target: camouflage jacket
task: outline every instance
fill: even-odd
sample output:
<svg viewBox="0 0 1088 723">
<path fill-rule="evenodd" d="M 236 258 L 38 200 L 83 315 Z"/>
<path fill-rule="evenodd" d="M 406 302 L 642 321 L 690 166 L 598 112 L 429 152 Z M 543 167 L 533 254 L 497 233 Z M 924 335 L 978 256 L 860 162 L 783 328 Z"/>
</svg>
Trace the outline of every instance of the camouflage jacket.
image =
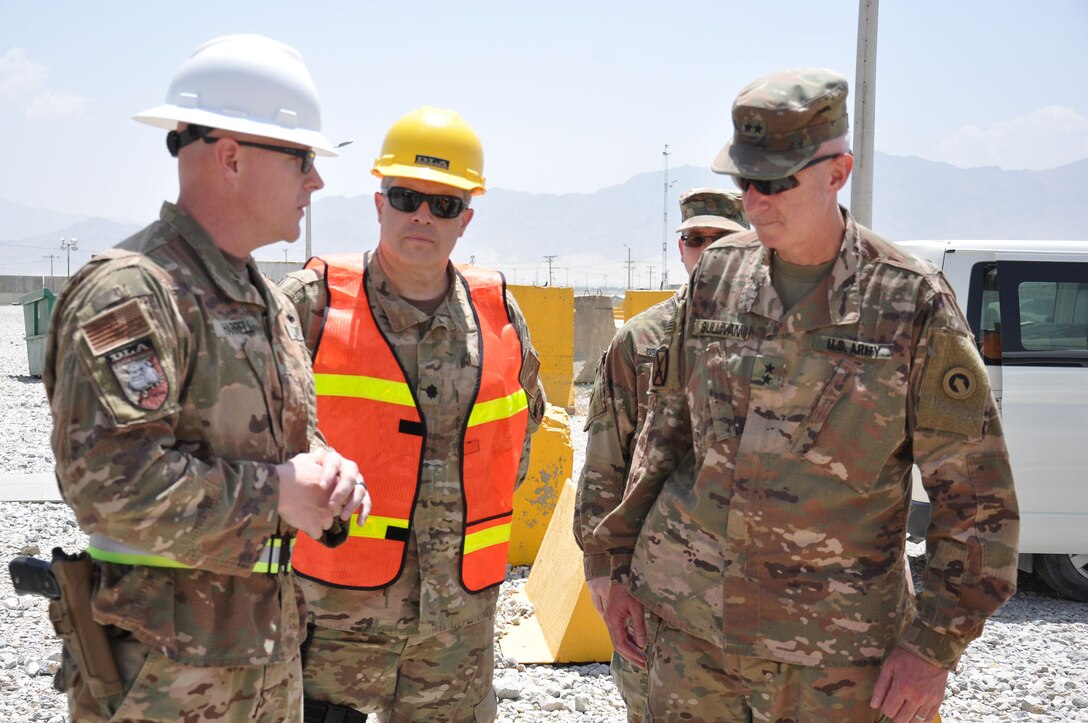
<svg viewBox="0 0 1088 723">
<path fill-rule="evenodd" d="M 200 569 L 101 564 L 93 602 L 96 620 L 133 631 L 139 640 L 172 659 L 195 667 L 282 663 L 298 653 L 298 617 L 290 575 L 253 574 L 251 570 L 269 536 L 291 531 L 279 520 L 276 465 L 312 447 L 315 407 L 312 378 L 295 310 L 281 292 L 262 278 L 251 260 L 242 271 L 233 267 L 193 218 L 167 202 L 158 221 L 87 264 L 66 284 L 54 311 L 48 337 L 44 380 L 54 422 L 52 441 L 60 490 L 83 529 Z"/>
<path fill-rule="evenodd" d="M 670 623 L 742 655 L 809 665 L 876 665 L 896 644 L 942 666 L 952 667 L 968 643 L 980 634 L 985 618 L 1015 591 L 1018 511 L 998 412 L 969 329 L 941 272 L 858 226 L 844 210 L 847 228 L 839 255 L 829 276 L 787 314 L 771 285 L 769 256 L 754 234 L 731 236 L 708 248 L 695 271 L 683 321 L 683 345 L 675 378 L 651 390 L 647 421 L 635 448 L 628 497 L 594 532 L 613 557 L 613 579 L 629 580 L 635 595 Z M 932 505 L 923 588 L 915 600 L 909 596 L 903 561 L 912 464 L 917 464 Z"/>
<path fill-rule="evenodd" d="M 319 625 L 364 633 L 429 634 L 478 622 L 493 616 L 499 587 L 472 594 L 460 585 L 459 566 L 464 510 L 461 480 L 460 437 L 477 383 L 479 363 L 472 358 L 476 351 L 476 323 L 468 294 L 460 283 L 451 283 L 448 294 L 434 314 L 425 313 L 394 293 L 373 252 L 368 254 L 367 292 L 378 327 L 389 341 L 412 389 L 433 386 L 439 390 L 437 397 L 417 394 L 427 434 L 423 451 L 423 466 L 404 566 L 399 577 L 388 587 L 376 590 L 339 589 L 302 578 L 296 580 Z M 312 353 L 328 299 L 323 277 L 316 271 L 308 269 L 288 275 L 280 284 L 295 303 Z M 525 353 L 535 355 L 524 318 L 511 293 L 506 299 Z M 516 484 L 523 482 L 528 469 L 530 438 L 541 420 L 530 415 Z M 533 402 L 544 390 L 538 378 L 524 383 L 530 398 L 530 410 L 538 408 Z M 335 448 L 337 439 L 327 439 Z"/>
<path fill-rule="evenodd" d="M 586 579 L 610 576 L 611 564 L 608 551 L 597 547 L 592 533 L 603 517 L 614 509 L 623 497 L 634 445 L 646 417 L 646 401 L 657 351 L 669 346 L 679 302 L 686 294 L 686 286 L 678 290 L 675 295 L 634 316 L 621 327 L 600 360 L 588 409 L 585 429 L 587 433 L 586 454 L 577 489 L 574 526 L 575 539 L 583 551 Z"/>
</svg>

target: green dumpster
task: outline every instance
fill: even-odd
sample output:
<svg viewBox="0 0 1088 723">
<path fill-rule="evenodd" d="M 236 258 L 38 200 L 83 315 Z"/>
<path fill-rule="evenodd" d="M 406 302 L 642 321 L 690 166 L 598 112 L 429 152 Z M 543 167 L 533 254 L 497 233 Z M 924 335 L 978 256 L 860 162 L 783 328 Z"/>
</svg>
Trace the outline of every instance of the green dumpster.
<svg viewBox="0 0 1088 723">
<path fill-rule="evenodd" d="M 54 293 L 46 287 L 38 291 L 34 291 L 22 296 L 18 303 L 23 306 L 29 370 L 29 375 L 40 377 L 44 368 L 46 340 L 49 325 L 49 321 L 56 297 Z"/>
</svg>

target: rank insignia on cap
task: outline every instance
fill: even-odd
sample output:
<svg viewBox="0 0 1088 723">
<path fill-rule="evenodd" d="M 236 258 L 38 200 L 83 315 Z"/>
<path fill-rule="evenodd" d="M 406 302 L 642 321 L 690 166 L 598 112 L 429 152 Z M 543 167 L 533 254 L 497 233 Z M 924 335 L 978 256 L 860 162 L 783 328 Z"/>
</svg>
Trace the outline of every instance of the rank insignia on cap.
<svg viewBox="0 0 1088 723">
<path fill-rule="evenodd" d="M 946 372 L 942 381 L 942 387 L 945 392 L 950 398 L 958 400 L 965 400 L 972 396 L 975 390 L 976 382 L 973 372 L 965 367 L 953 367 Z"/>
<path fill-rule="evenodd" d="M 158 353 L 149 337 L 126 345 L 106 354 L 106 358 L 121 389 L 128 401 L 138 408 L 150 411 L 156 411 L 162 407 L 167 397 L 169 386 L 161 365 Z"/>
</svg>

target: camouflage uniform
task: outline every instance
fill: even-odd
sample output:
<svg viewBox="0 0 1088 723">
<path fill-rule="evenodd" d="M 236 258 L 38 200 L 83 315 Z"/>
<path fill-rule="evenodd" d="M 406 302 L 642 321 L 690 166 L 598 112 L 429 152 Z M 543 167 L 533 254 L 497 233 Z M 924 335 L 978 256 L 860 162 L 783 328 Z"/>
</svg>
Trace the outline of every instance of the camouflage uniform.
<svg viewBox="0 0 1088 723">
<path fill-rule="evenodd" d="M 633 317 L 619 330 L 601 359 L 588 409 L 585 430 L 588 434 L 585 460 L 577 490 L 574 536 L 584 554 L 585 575 L 588 580 L 610 576 L 609 552 L 594 546 L 592 532 L 602 518 L 619 504 L 623 496 L 635 440 L 643 425 L 654 360 L 659 351 L 667 348 L 673 335 L 678 308 L 686 294 L 686 284 L 672 297 Z M 682 222 L 677 232 L 695 228 L 718 229 L 728 233 L 745 232 L 747 224 L 739 192 L 705 188 L 686 190 L 680 199 Z M 641 721 L 645 704 L 646 672 L 613 653 L 611 665 L 613 677 L 627 707 L 629 723 Z"/>
<path fill-rule="evenodd" d="M 603 517 L 617 506 L 622 498 L 634 444 L 645 419 L 645 405 L 654 359 L 658 349 L 667 346 L 672 333 L 678 302 L 687 292 L 683 286 L 674 296 L 633 317 L 619 330 L 601 359 L 588 409 L 585 430 L 587 434 L 586 457 L 577 489 L 574 535 L 584 554 L 585 575 L 588 580 L 611 575 L 608 551 L 594 547 L 592 532 Z M 646 679 L 644 670 L 633 665 L 617 654 L 613 654 L 611 665 L 613 677 L 628 709 L 628 720 L 632 723 L 642 720 L 641 712 L 645 704 Z"/>
<path fill-rule="evenodd" d="M 277 465 L 310 448 L 314 438 L 315 395 L 302 333 L 290 302 L 260 275 L 251 259 L 243 269 L 233 266 L 193 218 L 166 202 L 160 220 L 84 266 L 66 285 L 52 318 L 43 377 L 54 420 L 52 443 L 60 488 L 82 529 L 173 560 L 194 569 L 99 563 L 93 604 L 96 620 L 111 627 L 116 655 L 129 695 L 118 718 L 188 719 L 195 716 L 268 721 L 299 719 L 298 615 L 290 575 L 252 573 L 268 539 L 290 532 L 277 516 Z M 72 720 L 103 720 L 115 712 L 118 701 L 97 704 L 71 665 L 65 664 L 57 680 L 70 691 Z"/>
<path fill-rule="evenodd" d="M 594 544 L 609 551 L 614 582 L 629 582 L 634 593 L 661 621 L 661 626 L 710 643 L 717 658 L 701 666 L 704 671 L 730 664 L 723 657 L 832 669 L 859 668 L 858 679 L 826 686 L 827 701 L 842 684 L 864 689 L 855 715 L 862 716 L 878 666 L 896 645 L 942 667 L 953 667 L 968 643 L 980 634 L 985 618 L 1015 591 L 1018 514 L 999 415 L 969 329 L 941 272 L 857 225 L 843 208 L 845 236 L 830 275 L 787 314 L 770 282 L 770 254 L 753 234 L 730 236 L 708 247 L 695 270 L 680 325 L 683 342 L 669 349 L 666 383 L 651 388 L 649 413 L 635 450 L 627 496 L 594 530 Z M 916 601 L 909 596 L 903 560 L 912 463 L 917 464 L 932 504 L 924 586 Z M 662 719 L 701 710 L 696 696 L 683 696 L 693 671 L 654 654 L 650 645 L 651 710 Z"/>
<path fill-rule="evenodd" d="M 460 585 L 459 564 L 464 516 L 460 460 L 461 432 L 477 382 L 478 364 L 469 363 L 475 346 L 475 323 L 467 291 L 451 277 L 450 290 L 438 309 L 429 315 L 395 294 L 372 251 L 369 255 L 366 292 L 378 327 L 391 344 L 412 389 L 437 387 L 438 395 L 417 394 L 427 431 L 420 482 L 404 566 L 400 575 L 390 586 L 376 590 L 339 589 L 302 578 L 297 579 L 315 625 L 306 656 L 304 679 L 306 696 L 367 712 L 382 710 L 391 721 L 494 720 L 496 702 L 492 686 L 493 626 L 498 586 L 473 595 Z M 297 306 L 311 353 L 318 337 L 327 300 L 324 280 L 316 271 L 306 270 L 288 275 L 280 284 Z M 506 294 L 511 316 L 526 353 L 534 356 L 525 321 L 512 296 Z M 536 415 L 543 410 L 543 388 L 535 375 L 522 381 L 530 396 L 529 409 Z M 528 469 L 530 437 L 526 435 L 517 481 L 519 485 Z M 534 432 L 541 419 L 530 415 L 528 433 Z"/>
</svg>

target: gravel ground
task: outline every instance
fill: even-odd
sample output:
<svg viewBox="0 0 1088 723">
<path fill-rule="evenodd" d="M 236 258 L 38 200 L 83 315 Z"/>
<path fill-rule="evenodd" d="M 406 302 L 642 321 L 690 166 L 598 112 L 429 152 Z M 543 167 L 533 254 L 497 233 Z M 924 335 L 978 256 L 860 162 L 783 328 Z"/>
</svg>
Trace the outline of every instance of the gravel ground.
<svg viewBox="0 0 1088 723">
<path fill-rule="evenodd" d="M 1032 577 L 1021 575 L 1019 592 L 989 622 L 982 637 L 970 646 L 949 686 L 941 714 L 946 723 L 977 723 L 1031 721 L 1088 723 L 1088 605 L 1057 598 Z M 46 604 L 39 598 L 14 596 L 9 577 L 0 573 L 0 723 L 31 721 L 66 722 L 65 698 L 52 690 L 51 680 L 59 659 L 59 648 L 46 615 Z M 519 665 L 499 656 L 495 684 L 500 695 L 500 722 L 544 721 L 600 723 L 626 720 L 621 702 L 604 664 L 551 666 Z M 21 308 L 0 305 L 0 473 L 51 472 L 48 410 L 40 380 L 28 377 Z M 0 503 L 0 560 L 23 554 L 46 557 L 54 545 L 76 550 L 86 542 L 66 505 L 49 503 Z M 524 584 L 528 568 L 512 568 L 499 600 L 501 622 L 528 614 L 510 595 Z M 575 470 L 580 468 L 586 441 L 581 431 L 588 387 L 579 385 L 572 423 Z M 913 555 L 921 554 L 922 546 L 910 546 Z"/>
</svg>

